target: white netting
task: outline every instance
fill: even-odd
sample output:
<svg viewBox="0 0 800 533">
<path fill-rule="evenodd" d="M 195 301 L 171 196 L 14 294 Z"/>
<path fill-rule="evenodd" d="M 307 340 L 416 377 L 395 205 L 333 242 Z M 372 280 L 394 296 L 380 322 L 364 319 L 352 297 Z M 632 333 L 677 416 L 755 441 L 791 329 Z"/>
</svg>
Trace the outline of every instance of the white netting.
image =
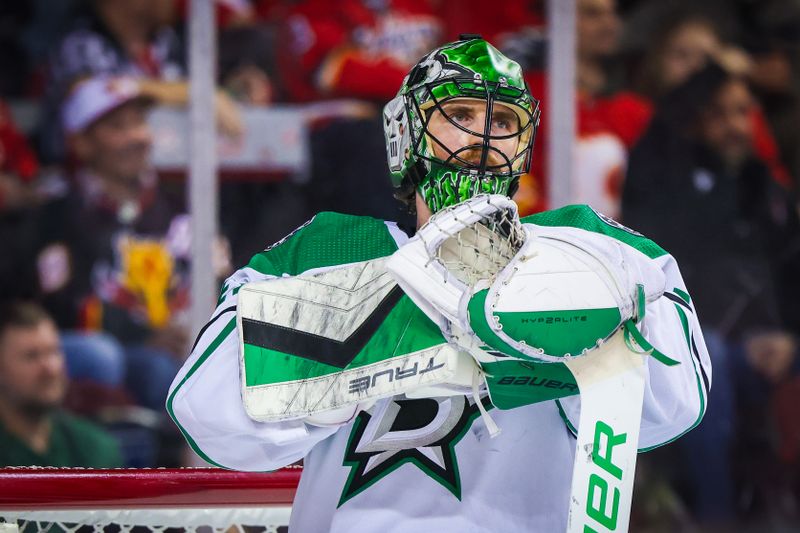
<svg viewBox="0 0 800 533">
<path fill-rule="evenodd" d="M 150 469 L 99 469 L 22 467 L 18 468 L 0 468 L 0 533 L 37 532 L 68 533 L 148 533 L 214 532 L 237 533 L 283 533 L 287 532 L 292 501 L 301 469 L 292 467 L 269 473 L 235 472 L 212 468 Z"/>
<path fill-rule="evenodd" d="M 262 507 L 260 508 L 224 508 L 142 509 L 73 510 L 63 511 L 0 511 L 0 517 L 8 525 L 5 530 L 0 528 L 0 533 L 9 533 L 16 530 L 12 526 L 16 523 L 19 532 L 85 533 L 90 531 L 105 532 L 118 531 L 122 533 L 130 531 L 141 532 L 151 531 L 157 533 L 161 532 L 194 531 L 201 533 L 208 533 L 215 531 L 230 533 L 280 533 L 285 532 L 289 522 L 290 507 Z"/>
<path fill-rule="evenodd" d="M 186 532 L 209 533 L 214 532 L 237 533 L 285 533 L 288 528 L 290 506 L 254 508 L 193 508 L 171 509 L 161 508 L 141 509 L 5 511 L 0 511 L 0 520 L 5 521 L 5 527 L 0 523 L 0 533 L 85 533 L 94 532 L 171 533 Z"/>
<path fill-rule="evenodd" d="M 489 215 L 459 231 L 444 241 L 438 249 L 436 257 L 449 272 L 461 281 L 471 286 L 481 279 L 490 279 L 509 263 L 519 250 L 525 239 L 525 234 L 515 210 L 500 208 Z M 437 220 L 434 216 L 430 223 L 435 225 Z"/>
</svg>

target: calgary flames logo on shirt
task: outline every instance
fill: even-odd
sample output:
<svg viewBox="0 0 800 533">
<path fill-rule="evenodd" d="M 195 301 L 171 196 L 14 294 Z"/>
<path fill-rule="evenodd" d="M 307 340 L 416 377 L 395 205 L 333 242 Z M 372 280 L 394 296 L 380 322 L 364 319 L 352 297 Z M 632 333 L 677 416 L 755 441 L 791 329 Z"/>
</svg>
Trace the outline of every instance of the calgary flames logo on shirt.
<svg viewBox="0 0 800 533">
<path fill-rule="evenodd" d="M 120 239 L 119 246 L 121 265 L 120 279 L 123 287 L 143 303 L 149 324 L 154 327 L 164 327 L 169 320 L 170 312 L 168 297 L 173 277 L 173 259 L 166 247 L 160 240 L 138 238 L 127 236 Z"/>
</svg>

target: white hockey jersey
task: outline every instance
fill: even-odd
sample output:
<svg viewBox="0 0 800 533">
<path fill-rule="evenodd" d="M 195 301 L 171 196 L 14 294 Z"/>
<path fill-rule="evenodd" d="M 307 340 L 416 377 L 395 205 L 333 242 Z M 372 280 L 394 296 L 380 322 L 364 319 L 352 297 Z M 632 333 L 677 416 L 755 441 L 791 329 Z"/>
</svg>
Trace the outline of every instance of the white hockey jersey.
<svg viewBox="0 0 800 533">
<path fill-rule="evenodd" d="M 243 407 L 236 323 L 237 292 L 243 284 L 388 256 L 409 238 L 394 224 L 366 217 L 322 213 L 284 239 L 258 255 L 226 281 L 215 314 L 198 337 L 194 349 L 173 383 L 166 407 L 196 453 L 209 462 L 230 469 L 268 472 L 304 458 L 304 469 L 292 511 L 290 530 L 297 533 L 318 532 L 554 532 L 565 531 L 580 398 L 577 394 L 491 413 L 503 433 L 491 439 L 473 399 L 465 396 L 423 399 L 390 398 L 380 401 L 348 423 L 332 427 L 313 426 L 300 420 L 276 423 L 258 423 L 247 416 Z M 704 413 L 711 377 L 710 362 L 695 313 L 674 259 L 653 242 L 584 206 L 570 206 L 524 218 L 523 223 L 543 226 L 605 242 L 620 242 L 662 269 L 666 282 L 662 296 L 649 305 L 640 331 L 658 350 L 681 362 L 668 367 L 649 358 L 639 443 L 640 452 L 671 442 L 699 423 Z"/>
</svg>

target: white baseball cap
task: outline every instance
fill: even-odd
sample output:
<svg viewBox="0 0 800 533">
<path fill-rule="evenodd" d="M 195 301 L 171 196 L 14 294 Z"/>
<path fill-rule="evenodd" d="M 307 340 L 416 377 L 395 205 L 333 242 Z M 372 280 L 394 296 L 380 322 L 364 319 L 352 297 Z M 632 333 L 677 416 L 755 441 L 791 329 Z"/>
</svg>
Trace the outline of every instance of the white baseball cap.
<svg viewBox="0 0 800 533">
<path fill-rule="evenodd" d="M 86 79 L 78 83 L 67 96 L 61 108 L 63 126 L 66 133 L 76 133 L 84 130 L 90 125 L 111 111 L 133 100 L 151 101 L 152 99 L 140 93 L 139 85 L 135 79 L 127 77 L 116 77 L 100 76 Z"/>
</svg>

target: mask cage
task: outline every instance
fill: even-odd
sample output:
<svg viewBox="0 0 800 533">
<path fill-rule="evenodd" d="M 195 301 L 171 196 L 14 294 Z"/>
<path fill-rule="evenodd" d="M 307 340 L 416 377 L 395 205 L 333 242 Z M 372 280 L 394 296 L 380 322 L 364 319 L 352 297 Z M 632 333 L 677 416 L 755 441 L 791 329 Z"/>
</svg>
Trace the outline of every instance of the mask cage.
<svg viewBox="0 0 800 533">
<path fill-rule="evenodd" d="M 519 103 L 528 95 L 525 90 L 495 82 L 481 80 L 477 77 L 456 77 L 422 85 L 406 95 L 407 107 L 413 110 L 420 122 L 421 130 L 410 127 L 411 147 L 416 159 L 448 167 L 457 172 L 467 171 L 481 177 L 487 176 L 516 178 L 529 170 L 532 150 L 540 113 L 538 100 L 531 98 L 532 112 Z M 486 116 L 483 131 L 474 131 L 454 121 L 443 109 L 443 104 L 457 98 L 473 98 L 486 102 Z M 437 110 L 453 126 L 479 139 L 479 143 L 470 144 L 452 152 L 444 143 L 428 130 L 430 113 Z M 518 131 L 505 135 L 491 135 L 491 126 L 495 101 L 511 107 L 521 123 Z M 517 137 L 521 140 L 512 159 L 495 147 L 491 146 L 491 142 Z M 449 156 L 443 160 L 433 155 L 431 146 L 426 150 L 419 150 L 425 136 L 440 146 Z M 464 151 L 480 149 L 481 159 L 477 164 L 460 156 Z M 488 165 L 489 151 L 499 155 L 502 160 L 500 164 Z"/>
</svg>

